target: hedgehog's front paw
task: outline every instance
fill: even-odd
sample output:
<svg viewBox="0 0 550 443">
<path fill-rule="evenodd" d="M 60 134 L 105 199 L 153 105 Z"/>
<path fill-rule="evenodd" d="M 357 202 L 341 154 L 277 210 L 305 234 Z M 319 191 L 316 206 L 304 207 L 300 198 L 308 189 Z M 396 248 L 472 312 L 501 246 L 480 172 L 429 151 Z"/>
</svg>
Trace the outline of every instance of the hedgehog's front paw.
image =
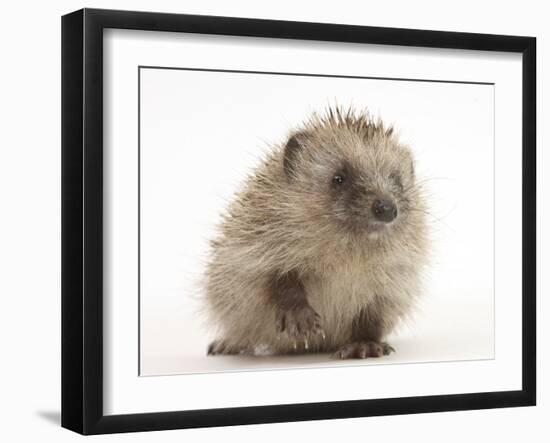
<svg viewBox="0 0 550 443">
<path fill-rule="evenodd" d="M 344 346 L 333 355 L 334 358 L 343 359 L 362 359 L 375 357 L 380 357 L 384 355 L 388 355 L 392 352 L 395 352 L 394 348 L 385 342 L 363 341 L 350 343 Z"/>
<path fill-rule="evenodd" d="M 277 318 L 277 328 L 278 332 L 285 332 L 295 341 L 302 341 L 306 350 L 308 347 L 308 337 L 312 338 L 317 335 L 318 335 L 324 338 L 324 333 L 321 325 L 320 316 L 308 305 L 298 307 L 294 307 L 290 309 L 279 311 Z"/>
</svg>

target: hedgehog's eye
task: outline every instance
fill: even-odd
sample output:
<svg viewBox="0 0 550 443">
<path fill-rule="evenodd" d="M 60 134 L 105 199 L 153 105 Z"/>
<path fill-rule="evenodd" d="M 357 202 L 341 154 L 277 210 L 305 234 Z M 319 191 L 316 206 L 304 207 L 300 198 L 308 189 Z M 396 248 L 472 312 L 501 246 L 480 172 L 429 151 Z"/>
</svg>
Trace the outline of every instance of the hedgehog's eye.
<svg viewBox="0 0 550 443">
<path fill-rule="evenodd" d="M 345 178 L 342 174 L 338 174 L 334 176 L 332 182 L 336 185 L 340 185 L 344 183 L 345 179 Z"/>
<path fill-rule="evenodd" d="M 403 190 L 403 185 L 401 177 L 399 173 L 397 172 L 392 172 L 394 173 L 390 174 L 390 178 L 395 184 L 397 188 L 401 191 Z"/>
</svg>

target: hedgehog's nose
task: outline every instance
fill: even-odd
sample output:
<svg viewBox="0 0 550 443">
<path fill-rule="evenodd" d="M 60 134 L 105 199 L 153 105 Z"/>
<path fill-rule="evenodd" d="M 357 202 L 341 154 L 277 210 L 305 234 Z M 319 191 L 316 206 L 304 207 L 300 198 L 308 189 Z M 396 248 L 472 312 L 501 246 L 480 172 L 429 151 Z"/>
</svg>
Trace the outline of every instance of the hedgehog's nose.
<svg viewBox="0 0 550 443">
<path fill-rule="evenodd" d="M 397 209 L 395 205 L 391 201 L 387 200 L 380 199 L 376 199 L 373 203 L 372 207 L 372 211 L 376 219 L 383 222 L 388 223 L 394 220 L 397 216 Z"/>
</svg>

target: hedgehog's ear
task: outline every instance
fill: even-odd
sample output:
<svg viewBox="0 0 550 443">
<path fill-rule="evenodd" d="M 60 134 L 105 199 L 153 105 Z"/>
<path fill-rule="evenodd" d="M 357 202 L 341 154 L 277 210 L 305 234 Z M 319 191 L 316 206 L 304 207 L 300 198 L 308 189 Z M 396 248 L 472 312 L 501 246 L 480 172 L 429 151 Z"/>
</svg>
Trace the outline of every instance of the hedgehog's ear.
<svg viewBox="0 0 550 443">
<path fill-rule="evenodd" d="M 306 134 L 302 132 L 298 132 L 290 136 L 285 146 L 284 151 L 284 155 L 283 164 L 285 173 L 288 178 L 292 178 L 296 175 L 297 163 L 299 156 L 300 151 L 303 149 L 305 138 L 306 140 Z"/>
</svg>

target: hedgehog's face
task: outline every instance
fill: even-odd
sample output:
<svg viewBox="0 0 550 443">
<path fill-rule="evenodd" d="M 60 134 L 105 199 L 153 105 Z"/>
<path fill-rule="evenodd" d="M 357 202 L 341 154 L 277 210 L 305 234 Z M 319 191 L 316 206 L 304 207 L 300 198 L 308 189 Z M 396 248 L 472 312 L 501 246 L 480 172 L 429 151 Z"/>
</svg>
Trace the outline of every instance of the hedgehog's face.
<svg viewBox="0 0 550 443">
<path fill-rule="evenodd" d="M 307 189 L 317 215 L 325 220 L 330 220 L 339 226 L 350 231 L 371 234 L 375 236 L 391 230 L 403 223 L 414 206 L 415 192 L 413 162 L 410 152 L 389 137 L 381 137 L 367 142 L 359 137 L 348 136 L 340 140 L 336 139 L 329 140 L 311 137 L 307 140 L 290 140 L 287 148 L 294 143 L 300 143 L 300 152 L 296 151 L 292 170 L 287 170 L 300 188 Z M 285 169 L 290 166 L 287 162 Z M 290 157 L 285 156 L 285 161 Z"/>
<path fill-rule="evenodd" d="M 364 230 L 370 233 L 377 233 L 387 229 L 401 222 L 406 216 L 411 202 L 406 191 L 412 186 L 413 178 L 401 165 L 379 164 L 373 156 L 365 155 L 365 159 L 355 159 L 355 161 L 341 160 L 340 166 L 333 167 L 330 173 L 327 169 L 327 174 L 324 178 L 327 193 L 325 203 L 329 214 L 334 217 L 335 221 L 352 230 Z"/>
</svg>

